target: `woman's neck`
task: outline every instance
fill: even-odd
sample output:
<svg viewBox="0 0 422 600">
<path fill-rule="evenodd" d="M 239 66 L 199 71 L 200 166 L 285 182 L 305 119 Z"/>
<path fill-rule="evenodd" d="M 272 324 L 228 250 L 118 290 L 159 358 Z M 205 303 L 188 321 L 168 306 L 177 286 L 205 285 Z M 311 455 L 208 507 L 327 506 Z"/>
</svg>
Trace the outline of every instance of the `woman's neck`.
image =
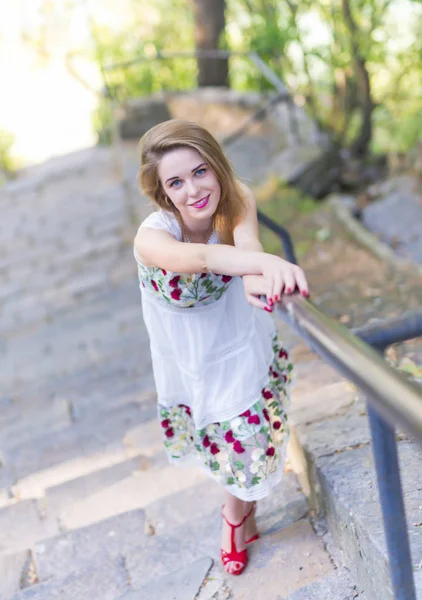
<svg viewBox="0 0 422 600">
<path fill-rule="evenodd" d="M 184 222 L 184 234 L 191 242 L 196 243 L 207 243 L 212 235 L 213 229 L 213 222 L 206 224 L 206 226 L 196 226 L 193 228 L 189 228 Z"/>
</svg>

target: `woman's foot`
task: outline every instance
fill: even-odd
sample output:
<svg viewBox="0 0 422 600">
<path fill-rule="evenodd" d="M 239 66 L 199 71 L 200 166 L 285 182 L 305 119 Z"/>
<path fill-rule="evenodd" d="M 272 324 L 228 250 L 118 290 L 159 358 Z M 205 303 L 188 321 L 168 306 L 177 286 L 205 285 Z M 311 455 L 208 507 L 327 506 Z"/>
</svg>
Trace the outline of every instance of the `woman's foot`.
<svg viewBox="0 0 422 600">
<path fill-rule="evenodd" d="M 245 541 L 246 545 L 255 541 L 260 538 L 258 531 L 256 523 L 256 502 L 246 502 L 245 505 Z"/>
<path fill-rule="evenodd" d="M 223 515 L 223 524 L 221 548 L 221 557 L 225 571 L 230 574 L 237 575 L 242 573 L 248 561 L 248 556 L 245 544 L 245 527 L 244 502 L 238 506 L 232 507 L 223 506 L 222 517 Z"/>
</svg>

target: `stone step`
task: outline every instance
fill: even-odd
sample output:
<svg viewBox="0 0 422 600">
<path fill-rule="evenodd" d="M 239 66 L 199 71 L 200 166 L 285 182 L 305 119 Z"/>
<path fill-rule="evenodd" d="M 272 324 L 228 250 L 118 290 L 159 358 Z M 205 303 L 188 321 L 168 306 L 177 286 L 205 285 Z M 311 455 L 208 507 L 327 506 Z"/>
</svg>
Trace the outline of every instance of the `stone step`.
<svg viewBox="0 0 422 600">
<path fill-rule="evenodd" d="M 10 505 L 6 507 L 0 508 L 0 553 L 14 553 L 31 547 L 34 543 L 37 540 L 56 535 L 59 533 L 59 527 L 56 519 L 44 514 L 40 503 L 36 500 L 24 500 Z"/>
<path fill-rule="evenodd" d="M 159 447 L 154 454 L 149 456 L 140 454 L 133 458 L 106 467 L 46 489 L 45 508 L 49 514 L 56 514 L 62 523 L 61 515 L 76 503 L 84 500 L 88 497 L 95 494 L 100 493 L 109 487 L 126 479 L 132 477 L 136 477 L 146 471 L 152 470 L 156 472 L 158 468 L 167 464 L 167 457 L 163 449 L 160 453 L 159 448 L 162 448 L 162 442 L 160 438 Z M 149 451 L 153 452 L 154 447 L 151 447 Z"/>
<path fill-rule="evenodd" d="M 366 592 L 371 600 L 393 600 L 388 564 L 388 558 L 378 497 L 376 475 L 370 445 L 320 457 L 310 453 L 310 458 L 316 470 L 321 497 L 327 509 L 328 524 L 336 545 L 343 549 L 347 562 L 355 576 L 358 583 Z M 422 477 L 422 452 L 415 442 L 401 441 L 398 446 L 402 471 L 403 489 L 417 596 L 422 599 L 422 572 L 420 568 L 422 561 L 422 491 L 420 484 Z"/>
<path fill-rule="evenodd" d="M 21 589 L 21 585 L 30 554 L 27 550 L 22 550 L 18 552 L 5 554 L 0 553 L 0 571 L 1 575 L 0 586 L 0 600 L 9 600 L 17 592 Z"/>
<path fill-rule="evenodd" d="M 102 564 L 120 556 L 126 556 L 132 549 L 145 542 L 145 519 L 143 510 L 137 509 L 76 530 L 37 542 L 34 547 L 34 554 L 38 577 L 40 582 L 64 578 L 76 571 L 87 566 L 98 567 Z"/>
<path fill-rule="evenodd" d="M 353 583 L 351 572 L 344 568 L 341 568 L 330 575 L 317 582 L 296 591 L 289 595 L 285 600 L 359 600 L 369 600 L 369 597 Z"/>
<path fill-rule="evenodd" d="M 10 470 L 7 464 L 0 469 L 0 487 L 4 488 L 3 493 L 0 497 L 0 506 L 7 506 L 15 503 L 17 499 L 30 498 L 41 498 L 45 508 L 47 502 L 44 497 L 47 490 L 76 480 L 75 485 L 78 486 L 77 479 L 91 476 L 97 477 L 96 472 L 111 468 L 133 458 L 135 460 L 151 459 L 152 463 L 156 460 L 154 456 L 163 446 L 161 429 L 155 419 L 150 422 L 130 428 L 125 432 L 122 443 L 106 445 L 99 450 L 80 454 L 70 451 L 67 460 L 60 462 L 31 474 L 21 479 L 17 480 L 15 472 Z"/>
<path fill-rule="evenodd" d="M 97 566 L 85 566 L 75 571 L 66 577 L 48 582 L 34 585 L 15 594 L 7 597 L 7 600 L 56 600 L 60 597 L 60 600 L 117 600 L 129 587 L 126 571 L 121 559 L 117 558 L 113 560 L 106 560 Z"/>
<path fill-rule="evenodd" d="M 167 535 L 147 538 L 143 545 L 129 551 L 125 558 L 132 585 L 136 588 L 151 584 L 170 572 L 174 572 L 197 559 L 210 557 L 214 560 L 214 564 L 198 596 L 198 600 L 215 597 L 227 590 L 227 597 L 240 598 L 244 600 L 255 600 L 264 589 L 266 598 L 278 598 L 319 579 L 332 572 L 334 568 L 328 555 L 306 519 L 285 525 L 282 529 L 269 530 L 249 548 L 250 563 L 241 577 L 228 577 L 220 563 L 219 554 L 221 523 L 220 508 L 217 508 L 208 518 L 186 524 Z"/>
<path fill-rule="evenodd" d="M 37 543 L 34 550 L 38 573 L 41 582 L 52 577 L 62 579 L 77 569 L 88 564 L 96 566 L 106 558 L 122 554 L 131 584 L 135 590 L 151 586 L 159 579 L 180 570 L 199 559 L 215 559 L 215 564 L 210 577 L 204 584 L 199 598 L 206 598 L 208 583 L 213 587 L 216 581 L 225 586 L 229 585 L 234 597 L 254 598 L 258 586 L 271 581 L 267 597 L 276 597 L 276 593 L 288 593 L 302 586 L 322 578 L 334 570 L 329 556 L 308 522 L 303 516 L 306 512 L 306 504 L 292 475 L 288 475 L 275 491 L 272 497 L 261 503 L 259 520 L 262 538 L 250 548 L 251 560 L 247 570 L 242 577 L 243 583 L 227 576 L 218 561 L 221 525 L 220 502 L 215 504 L 211 511 L 201 513 L 198 501 L 193 511 L 194 496 L 187 490 L 184 504 L 181 492 L 174 496 L 174 511 L 185 514 L 175 518 L 169 517 L 169 507 L 155 506 L 156 512 L 161 508 L 169 526 L 159 528 L 158 535 L 143 536 L 145 525 L 143 511 L 134 511 Z M 142 525 L 137 523 L 133 532 L 131 521 L 132 516 L 142 513 Z M 108 535 L 112 524 L 116 535 L 110 543 Z M 198 493 L 199 504 L 204 496 Z M 155 507 L 147 506 L 145 510 L 150 511 Z M 147 527 L 149 534 L 155 532 Z"/>
<path fill-rule="evenodd" d="M 65 529 L 74 529 L 138 508 L 143 508 L 159 498 L 166 497 L 204 481 L 209 476 L 201 465 L 188 467 L 181 466 L 176 469 L 166 461 L 161 467 L 144 471 L 140 471 L 100 490 L 88 494 L 65 509 L 60 514 L 60 522 Z"/>
<path fill-rule="evenodd" d="M 181 568 L 174 572 L 162 577 L 155 581 L 137 590 L 128 591 L 117 600 L 145 600 L 149 599 L 154 600 L 195 600 L 205 579 L 213 564 L 213 560 L 209 557 L 205 557 Z"/>
<path fill-rule="evenodd" d="M 147 522 L 151 525 L 157 535 L 168 533 L 172 528 L 177 527 L 191 520 L 197 520 L 206 516 L 223 503 L 223 489 L 215 482 L 208 478 L 204 482 L 155 501 L 144 508 Z M 292 472 L 287 472 L 280 483 L 273 489 L 273 493 L 267 497 L 259 501 L 257 511 L 257 520 L 258 528 L 262 531 L 268 531 L 282 527 L 287 523 L 292 523 L 306 516 L 308 512 L 308 505 L 295 476 Z"/>
<path fill-rule="evenodd" d="M 74 423 L 70 426 L 49 435 L 44 431 L 39 433 L 24 445 L 19 445 L 19 439 L 14 445 L 3 450 L 3 456 L 6 464 L 13 465 L 17 481 L 38 472 L 71 460 L 89 456 L 96 453 L 105 452 L 111 449 L 124 449 L 123 439 L 130 429 L 140 424 L 150 421 L 156 417 L 156 403 L 154 399 L 140 403 L 135 402 L 110 410 L 95 422 L 95 415 L 79 423 Z"/>
<path fill-rule="evenodd" d="M 46 382 L 46 386 L 35 391 L 17 396 L 12 400 L 4 401 L 4 409 L 0 417 L 0 425 L 2 429 L 2 437 L 0 448 L 6 453 L 8 448 L 14 448 L 17 443 L 21 446 L 32 443 L 34 439 L 44 434 L 47 429 L 51 435 L 54 431 L 62 430 L 76 423 L 82 423 L 86 421 L 97 422 L 108 418 L 110 414 L 129 405 L 145 406 L 145 402 L 151 404 L 156 398 L 151 372 L 141 382 L 126 373 L 113 373 L 110 377 L 94 379 L 89 387 L 80 382 L 79 387 L 68 389 L 64 386 L 58 392 L 58 386 L 54 386 L 53 382 Z"/>
</svg>

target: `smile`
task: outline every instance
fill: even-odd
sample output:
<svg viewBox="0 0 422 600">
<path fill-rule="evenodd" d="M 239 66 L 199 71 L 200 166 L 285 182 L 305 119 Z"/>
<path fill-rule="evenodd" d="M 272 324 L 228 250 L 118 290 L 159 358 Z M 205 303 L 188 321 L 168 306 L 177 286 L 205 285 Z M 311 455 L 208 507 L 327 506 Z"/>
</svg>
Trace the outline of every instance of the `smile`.
<svg viewBox="0 0 422 600">
<path fill-rule="evenodd" d="M 194 208 L 201 209 L 205 207 L 208 204 L 210 195 L 209 193 L 208 196 L 205 197 L 190 205 L 191 206 Z"/>
</svg>

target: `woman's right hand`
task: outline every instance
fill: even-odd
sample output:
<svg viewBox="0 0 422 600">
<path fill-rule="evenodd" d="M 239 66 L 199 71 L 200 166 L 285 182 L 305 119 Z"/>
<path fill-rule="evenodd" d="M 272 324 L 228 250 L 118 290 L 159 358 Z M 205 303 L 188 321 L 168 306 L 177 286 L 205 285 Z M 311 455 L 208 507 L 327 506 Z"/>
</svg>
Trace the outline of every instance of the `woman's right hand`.
<svg viewBox="0 0 422 600">
<path fill-rule="evenodd" d="M 262 255 L 262 274 L 266 281 L 267 289 L 269 289 L 267 296 L 267 300 L 270 304 L 278 302 L 282 294 L 292 294 L 297 288 L 304 297 L 309 297 L 309 292 L 308 285 L 305 274 L 301 268 L 275 255 L 264 253 Z"/>
</svg>

